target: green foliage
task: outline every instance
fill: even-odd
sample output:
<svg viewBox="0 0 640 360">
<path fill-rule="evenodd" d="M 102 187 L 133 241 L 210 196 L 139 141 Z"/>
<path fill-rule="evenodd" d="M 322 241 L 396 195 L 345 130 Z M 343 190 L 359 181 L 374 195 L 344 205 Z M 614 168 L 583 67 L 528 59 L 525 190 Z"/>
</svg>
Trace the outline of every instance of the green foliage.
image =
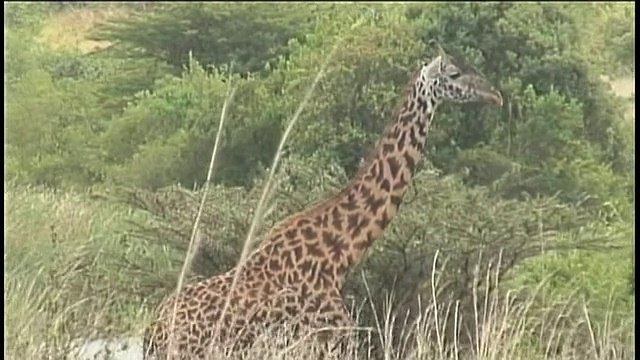
<svg viewBox="0 0 640 360">
<path fill-rule="evenodd" d="M 38 64 L 38 57 L 33 55 L 41 53 L 41 48 L 39 45 L 28 32 L 5 28 L 5 65 L 4 76 L 5 86 L 10 86 L 18 81 L 27 74 L 29 70 L 34 69 Z"/>
<path fill-rule="evenodd" d="M 233 63 L 236 71 L 241 73 L 261 71 L 270 59 L 287 53 L 286 45 L 289 40 L 305 33 L 313 21 L 315 8 L 322 7 L 317 5 L 303 6 L 304 11 L 284 4 L 216 4 L 193 3 L 189 4 L 165 4 L 156 8 L 150 13 L 105 26 L 94 39 L 114 42 L 118 48 L 118 55 L 126 57 L 150 57 L 163 60 L 179 71 L 188 63 L 188 55 L 190 51 L 198 61 L 208 65 L 220 66 Z"/>
<path fill-rule="evenodd" d="M 95 134 L 94 125 L 91 121 L 99 109 L 98 105 L 88 106 L 96 101 L 89 84 L 63 81 L 55 82 L 46 71 L 29 71 L 19 83 L 12 87 L 6 103 L 5 144 L 8 148 L 7 157 L 14 159 L 16 166 L 5 170 L 5 176 L 16 177 L 23 182 L 59 187 L 74 185 L 87 185 L 99 180 L 99 168 L 95 168 L 97 151 L 95 144 L 85 142 Z"/>
<path fill-rule="evenodd" d="M 621 181 L 615 177 L 628 175 L 630 146 L 624 131 L 616 124 L 622 115 L 621 105 L 608 96 L 580 46 L 582 22 L 571 14 L 571 7 L 542 4 L 453 5 L 365 6 L 305 5 L 299 8 L 281 6 L 205 4 L 163 5 L 146 12 L 138 12 L 103 27 L 96 39 L 113 41 L 113 47 L 87 56 L 67 51 L 49 52 L 34 42 L 24 48 L 25 36 L 18 32 L 9 35 L 6 79 L 13 84 L 31 70 L 48 72 L 54 87 L 89 88 L 84 119 L 94 130 L 85 134 L 97 137 L 98 162 L 92 172 L 99 174 L 80 181 L 81 185 L 105 179 L 157 188 L 178 182 L 190 187 L 202 182 L 218 124 L 217 119 L 227 88 L 222 72 L 239 72 L 260 72 L 261 77 L 245 77 L 234 82 L 240 87 L 236 103 L 231 107 L 216 171 L 215 182 L 250 186 L 272 157 L 284 124 L 292 116 L 317 69 L 340 38 L 341 48 L 303 114 L 288 144 L 289 153 L 310 156 L 319 150 L 352 174 L 394 111 L 397 98 L 415 64 L 433 52 L 422 43 L 436 36 L 453 52 L 478 65 L 503 90 L 507 103 L 504 110 L 472 105 L 461 110 L 445 108 L 440 113 L 432 131 L 427 152 L 436 166 L 450 172 L 472 167 L 466 182 L 487 185 L 505 176 L 514 166 L 534 177 L 557 176 L 557 164 L 593 164 L 590 169 L 614 170 L 608 186 Z M 554 194 L 560 188 L 530 181 L 526 187 L 514 183 L 515 193 Z M 566 187 L 602 197 L 600 190 L 575 186 L 573 177 Z M 494 159 L 470 156 L 481 146 L 496 154 Z M 198 63 L 214 65 L 210 67 L 186 63 L 190 52 Z M 581 12 L 594 17 L 600 8 Z M 273 16 L 255 18 L 266 11 Z M 37 61 L 31 54 L 36 50 L 40 55 Z M 346 30 L 358 19 L 359 26 Z M 241 19 L 243 31 L 236 29 Z M 212 48 L 210 41 L 221 42 Z"/>
<path fill-rule="evenodd" d="M 4 2 L 4 28 L 19 29 L 25 31 L 29 31 L 33 32 L 37 30 L 42 21 L 46 16 L 48 11 L 48 7 L 46 3 L 35 3 L 13 2 Z"/>
<path fill-rule="evenodd" d="M 577 21 L 580 25 L 580 32 L 582 40 L 579 44 L 592 63 L 605 73 L 613 73 L 613 75 L 623 75 L 627 76 L 635 71 L 635 20 L 633 16 L 635 9 L 634 4 L 629 2 L 613 4 L 592 4 L 591 6 L 569 5 L 571 11 L 576 14 Z"/>
<path fill-rule="evenodd" d="M 109 173 L 116 182 L 132 183 L 142 187 L 159 188 L 180 182 L 189 187 L 203 182 L 219 124 L 221 111 L 226 98 L 228 88 L 227 81 L 239 86 L 235 101 L 229 104 L 230 108 L 223 131 L 220 158 L 216 161 L 215 182 L 249 185 L 260 167 L 265 165 L 272 157 L 279 140 L 280 118 L 277 103 L 266 103 L 268 91 L 256 80 L 241 80 L 236 77 L 230 79 L 221 72 L 208 73 L 198 64 L 194 62 L 182 78 L 167 77 L 156 84 L 158 91 L 140 93 L 121 115 L 113 119 L 102 137 L 107 161 L 113 165 Z"/>
</svg>

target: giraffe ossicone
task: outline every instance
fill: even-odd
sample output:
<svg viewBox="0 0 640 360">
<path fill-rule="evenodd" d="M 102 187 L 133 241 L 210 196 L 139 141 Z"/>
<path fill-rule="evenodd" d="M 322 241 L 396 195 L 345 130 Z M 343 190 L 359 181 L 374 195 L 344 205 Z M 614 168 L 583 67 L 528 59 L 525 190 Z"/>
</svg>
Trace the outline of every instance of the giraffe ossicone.
<svg viewBox="0 0 640 360">
<path fill-rule="evenodd" d="M 460 103 L 481 102 L 502 106 L 502 96 L 477 70 L 445 53 L 440 46 L 438 56 L 421 66 L 411 78 L 392 121 L 384 131 L 377 145 L 355 175 L 341 192 L 328 199 L 284 219 L 274 227 L 241 268 L 234 268 L 225 273 L 187 285 L 178 293 L 170 294 L 159 306 L 156 320 L 147 328 L 143 344 L 144 358 L 167 359 L 171 353 L 173 359 L 203 359 L 213 355 L 207 353 L 212 346 L 237 352 L 251 345 L 262 330 L 270 326 L 295 325 L 300 331 L 331 327 L 342 328 L 354 326 L 340 294 L 348 270 L 362 258 L 375 239 L 379 238 L 397 212 L 421 156 L 437 106 L 444 102 Z M 172 334 L 168 334 L 175 302 L 178 306 Z M 238 275 L 237 286 L 231 290 L 231 284 L 237 271 Z M 221 313 L 228 296 L 229 304 L 223 318 Z"/>
</svg>

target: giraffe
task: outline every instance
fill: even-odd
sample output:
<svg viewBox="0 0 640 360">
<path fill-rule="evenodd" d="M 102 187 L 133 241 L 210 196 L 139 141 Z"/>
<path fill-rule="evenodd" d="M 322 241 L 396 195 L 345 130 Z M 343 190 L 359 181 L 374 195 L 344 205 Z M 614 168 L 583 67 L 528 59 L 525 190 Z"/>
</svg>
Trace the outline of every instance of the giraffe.
<svg viewBox="0 0 640 360">
<path fill-rule="evenodd" d="M 289 216 L 274 226 L 261 244 L 247 259 L 242 268 L 235 267 L 226 273 L 186 285 L 181 292 L 171 294 L 159 305 L 157 318 L 146 330 L 143 348 L 146 360 L 151 353 L 163 359 L 168 358 L 208 359 L 211 344 L 219 344 L 233 352 L 246 349 L 267 326 L 297 325 L 309 329 L 354 327 L 340 293 L 348 270 L 362 258 L 375 239 L 379 238 L 397 212 L 419 161 L 436 108 L 443 102 L 460 103 L 481 102 L 502 106 L 502 96 L 477 70 L 448 54 L 436 43 L 440 53 L 432 61 L 422 64 L 411 77 L 393 118 L 367 160 L 341 192 L 298 213 Z M 171 316 L 176 300 L 177 308 L 173 330 L 171 355 L 168 350 Z M 329 334 L 320 339 L 325 342 L 337 337 Z M 238 278 L 236 286 L 230 289 L 236 271 Z M 229 302 L 223 318 L 221 314 L 228 296 Z"/>
</svg>

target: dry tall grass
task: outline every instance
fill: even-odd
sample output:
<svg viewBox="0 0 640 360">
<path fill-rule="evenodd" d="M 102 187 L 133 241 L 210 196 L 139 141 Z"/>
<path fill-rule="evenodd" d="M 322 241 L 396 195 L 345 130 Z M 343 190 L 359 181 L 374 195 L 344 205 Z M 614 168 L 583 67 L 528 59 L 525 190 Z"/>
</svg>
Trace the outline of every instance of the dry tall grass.
<svg viewBox="0 0 640 360">
<path fill-rule="evenodd" d="M 132 214 L 127 210 L 93 202 L 82 194 L 60 194 L 32 188 L 19 188 L 5 183 L 5 220 L 4 326 L 5 356 L 10 359 L 64 359 L 79 338 L 127 333 L 139 337 L 151 316 L 149 304 L 116 285 L 122 280 L 129 281 L 134 290 L 137 282 L 152 281 L 155 273 L 142 274 L 140 279 L 119 279 L 126 273 L 109 259 L 124 254 L 122 248 L 127 247 L 126 240 L 113 235 Z M 368 337 L 377 349 L 375 354 L 365 346 L 350 344 L 350 358 L 366 358 L 370 355 L 390 359 L 629 359 L 636 355 L 631 332 L 626 343 L 620 343 L 620 331 L 633 331 L 634 314 L 630 314 L 629 324 L 623 328 L 613 328 L 607 323 L 594 324 L 589 309 L 579 303 L 567 304 L 565 311 L 533 309 L 535 290 L 526 299 L 511 292 L 493 293 L 483 301 L 478 293 L 473 329 L 457 329 L 458 339 L 451 345 L 442 341 L 446 328 L 445 315 L 459 313 L 455 304 L 424 305 L 416 323 L 406 324 L 401 335 L 389 331 L 398 323 L 403 323 L 404 318 L 392 313 L 393 297 L 386 303 L 366 306 L 384 306 L 383 316 Z M 306 343 L 292 344 L 286 349 L 276 347 L 273 343 L 285 343 L 284 338 L 268 337 L 259 341 L 251 351 L 250 359 L 294 359 L 311 357 Z M 590 339 L 579 343 L 565 342 L 558 353 L 544 355 L 540 348 L 555 348 L 562 334 L 579 333 L 586 326 Z M 141 248 L 129 248 L 131 257 L 140 261 L 154 259 L 156 266 L 162 266 L 169 255 L 161 252 L 151 253 Z M 580 317 L 568 324 L 561 320 L 576 307 L 581 313 Z M 465 345 L 468 331 L 481 333 L 470 348 Z M 359 329 L 360 340 L 368 338 L 366 329 Z"/>
</svg>

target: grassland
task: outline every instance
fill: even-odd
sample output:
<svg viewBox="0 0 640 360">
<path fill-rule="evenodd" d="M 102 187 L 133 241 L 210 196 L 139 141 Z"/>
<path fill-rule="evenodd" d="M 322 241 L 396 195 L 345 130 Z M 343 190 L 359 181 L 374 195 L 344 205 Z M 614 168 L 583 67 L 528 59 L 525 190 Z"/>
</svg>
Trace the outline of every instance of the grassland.
<svg viewBox="0 0 640 360">
<path fill-rule="evenodd" d="M 86 194 L 58 194 L 41 189 L 17 187 L 5 183 L 4 277 L 5 305 L 5 356 L 14 359 L 62 358 L 75 339 L 102 336 L 140 336 L 151 315 L 151 308 L 145 299 L 135 295 L 141 287 L 151 286 L 163 271 L 177 273 L 177 269 L 166 269 L 171 253 L 143 248 L 129 241 L 123 232 L 129 219 L 137 215 L 128 210 L 93 200 Z M 480 359 L 529 359 L 537 355 L 525 346 L 531 340 L 530 326 L 539 326 L 543 317 L 548 322 L 537 335 L 551 345 L 559 334 L 586 328 L 592 336 L 589 343 L 579 345 L 594 359 L 627 359 L 634 351 L 631 337 L 634 326 L 633 304 L 606 303 L 596 304 L 597 309 L 592 309 L 577 296 L 572 303 L 579 315 L 577 323 L 569 325 L 553 322 L 551 309 L 548 314 L 532 310 L 528 302 L 516 302 L 507 295 L 500 295 L 477 307 L 489 306 L 491 316 L 478 320 L 478 327 L 492 329 L 478 340 L 473 353 Z M 438 346 L 438 331 L 442 331 L 434 309 L 425 309 L 425 316 L 415 329 L 406 331 L 407 340 L 415 331 L 421 335 L 407 345 L 406 358 L 422 358 L 451 359 Z M 267 343 L 254 358 L 280 358 L 280 353 L 275 353 Z M 583 359 L 584 353 L 576 353 L 570 345 L 560 359 Z M 379 331 L 388 328 L 395 319 L 382 319 Z M 620 277 L 615 272 L 625 268 L 620 264 L 604 276 Z M 400 349 L 390 349 L 389 359 L 393 359 Z M 620 343 L 625 332 L 630 343 Z M 271 351 L 269 356 L 263 357 L 266 350 Z M 42 348 L 47 343 L 46 355 Z M 594 321 L 594 312 L 600 320 Z"/>
</svg>

